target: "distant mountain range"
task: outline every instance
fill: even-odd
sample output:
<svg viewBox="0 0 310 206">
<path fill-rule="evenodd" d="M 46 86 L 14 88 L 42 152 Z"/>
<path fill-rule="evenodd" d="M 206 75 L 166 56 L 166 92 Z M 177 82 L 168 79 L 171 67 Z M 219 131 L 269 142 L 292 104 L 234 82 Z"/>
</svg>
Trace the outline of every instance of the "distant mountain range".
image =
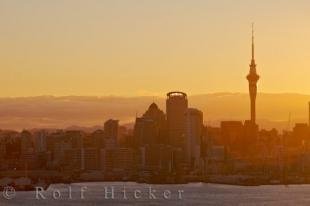
<svg viewBox="0 0 310 206">
<path fill-rule="evenodd" d="M 165 112 L 165 97 L 124 97 L 110 96 L 104 97 L 82 96 L 66 96 L 62 97 L 46 96 L 33 97 L 0 98 L 0 128 L 5 129 L 14 129 L 16 130 L 38 128 L 65 128 L 75 126 L 72 128 L 87 127 L 97 128 L 102 125 L 104 121 L 110 118 L 119 119 L 122 124 L 132 125 L 136 116 L 141 116 L 153 101 Z M 291 128 L 295 122 L 308 122 L 308 102 L 310 99 L 310 95 L 287 93 L 259 93 L 257 99 L 257 121 L 263 129 L 277 128 L 281 130 Z M 211 94 L 196 95 L 188 97 L 190 107 L 194 107 L 203 111 L 205 123 L 211 125 L 218 125 L 221 120 L 244 120 L 249 118 L 249 96 L 245 93 L 215 93 Z"/>
</svg>

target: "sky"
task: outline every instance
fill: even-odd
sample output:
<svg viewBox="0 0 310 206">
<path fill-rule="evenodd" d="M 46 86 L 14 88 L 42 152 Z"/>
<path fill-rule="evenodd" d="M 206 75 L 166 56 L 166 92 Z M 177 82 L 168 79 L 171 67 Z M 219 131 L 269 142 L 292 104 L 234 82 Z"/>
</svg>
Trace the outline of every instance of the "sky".
<svg viewBox="0 0 310 206">
<path fill-rule="evenodd" d="M 221 0 L 156 0 L 152 1 L 142 0 L 55 0 L 51 1 L 33 0 L 22 1 L 18 0 L 0 0 L 0 97 L 9 97 L 50 95 L 61 96 L 65 95 L 128 96 L 162 96 L 168 91 L 181 90 L 191 95 L 218 92 L 249 92 L 246 77 L 249 70 L 251 43 L 251 23 L 255 21 L 255 56 L 257 64 L 257 71 L 261 78 L 258 83 L 258 92 L 280 93 L 285 92 L 292 92 L 310 94 L 310 2 L 306 0 Z"/>
</svg>

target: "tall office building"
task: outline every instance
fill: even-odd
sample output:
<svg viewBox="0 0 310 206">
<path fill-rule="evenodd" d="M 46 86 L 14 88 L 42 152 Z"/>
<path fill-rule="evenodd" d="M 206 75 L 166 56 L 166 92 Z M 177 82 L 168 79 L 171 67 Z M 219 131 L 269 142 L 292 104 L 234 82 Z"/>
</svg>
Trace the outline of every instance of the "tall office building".
<svg viewBox="0 0 310 206">
<path fill-rule="evenodd" d="M 249 73 L 246 78 L 247 78 L 249 85 L 249 90 L 250 98 L 251 104 L 250 102 L 251 110 L 251 124 L 254 125 L 256 124 L 256 104 L 257 86 L 257 81 L 259 80 L 259 76 L 256 72 L 256 65 L 254 55 L 254 34 L 253 23 L 252 25 L 252 56 L 251 60 L 250 69 Z"/>
<path fill-rule="evenodd" d="M 115 147 L 117 144 L 118 134 L 119 122 L 118 120 L 108 119 L 104 124 L 104 129 L 105 143 L 105 147 Z"/>
<path fill-rule="evenodd" d="M 244 132 L 246 129 L 241 121 L 222 121 L 221 124 L 221 131 L 220 140 L 221 142 L 229 152 L 234 152 L 238 151 L 238 152 L 245 147 Z"/>
<path fill-rule="evenodd" d="M 167 94 L 166 107 L 167 121 L 168 127 L 168 131 L 169 141 L 171 145 L 180 148 L 184 149 L 186 141 L 185 140 L 185 136 L 186 128 L 185 130 L 186 123 L 185 114 L 188 108 L 188 103 L 187 96 L 185 93 L 181 92 L 170 92 Z"/>
<path fill-rule="evenodd" d="M 159 124 L 164 124 L 165 122 L 166 117 L 165 116 L 164 112 L 158 108 L 157 104 L 153 103 L 149 106 L 149 107 L 147 111 L 143 114 L 143 117 L 151 119 L 155 121 Z"/>
<path fill-rule="evenodd" d="M 140 118 L 136 118 L 134 129 L 134 144 L 136 147 L 140 147 L 146 145 L 156 144 L 158 143 L 159 133 L 158 126 L 157 126 L 155 121 L 151 119 L 142 117 Z"/>
<path fill-rule="evenodd" d="M 203 132 L 203 114 L 200 110 L 192 108 L 189 108 L 186 112 L 185 114 L 186 118 L 186 148 L 185 152 L 186 156 L 186 160 L 189 165 L 191 169 L 200 169 L 201 151 L 201 144 Z"/>
<path fill-rule="evenodd" d="M 47 144 L 48 132 L 43 130 L 41 130 L 36 132 L 35 132 L 34 136 L 35 140 L 35 150 L 37 153 L 46 152 L 47 150 Z"/>
<path fill-rule="evenodd" d="M 31 133 L 25 130 L 23 131 L 22 131 L 20 135 L 21 143 L 21 154 L 33 153 L 34 151 L 34 147 L 32 139 L 32 137 Z"/>
<path fill-rule="evenodd" d="M 153 120 L 155 124 L 157 132 L 156 132 L 158 136 L 157 135 L 155 143 L 160 144 L 166 144 L 168 143 L 167 130 L 167 122 L 165 113 L 161 110 L 158 107 L 155 103 L 152 103 L 149 107 L 147 111 L 143 114 L 143 118 Z"/>
<path fill-rule="evenodd" d="M 137 147 L 141 147 L 145 145 L 156 144 L 158 140 L 159 136 L 158 123 L 157 123 L 159 115 L 156 113 L 161 111 L 158 109 L 157 105 L 153 103 L 154 104 L 151 104 L 149 108 L 142 117 L 137 117 L 135 121 L 134 130 L 134 145 Z"/>
</svg>

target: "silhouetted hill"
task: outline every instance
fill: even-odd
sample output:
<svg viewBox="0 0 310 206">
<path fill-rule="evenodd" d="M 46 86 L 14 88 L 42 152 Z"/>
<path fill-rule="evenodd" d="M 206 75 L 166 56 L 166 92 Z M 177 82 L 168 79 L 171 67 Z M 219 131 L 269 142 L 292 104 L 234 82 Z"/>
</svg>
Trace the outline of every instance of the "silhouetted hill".
<svg viewBox="0 0 310 206">
<path fill-rule="evenodd" d="M 97 125 L 102 125 L 105 120 L 109 118 L 115 118 L 120 120 L 124 124 L 133 122 L 136 115 L 141 115 L 154 100 L 162 110 L 165 110 L 165 96 L 161 97 L 121 97 L 111 96 L 103 97 L 67 96 L 63 97 L 43 96 L 37 97 L 0 98 L 0 128 L 9 129 L 38 128 L 65 128 L 74 125 L 81 127 L 91 127 Z M 284 93 L 278 94 L 260 93 L 257 98 L 257 114 L 258 122 L 262 127 L 267 128 L 275 127 L 281 129 L 288 127 L 289 113 L 291 113 L 291 125 L 295 122 L 305 122 L 308 118 L 308 102 L 310 99 L 310 95 Z M 220 120 L 244 120 L 249 118 L 249 99 L 248 94 L 242 93 L 216 93 L 209 94 L 189 96 L 189 106 L 198 108 L 204 112 L 205 122 L 212 125 L 217 125 Z"/>
</svg>

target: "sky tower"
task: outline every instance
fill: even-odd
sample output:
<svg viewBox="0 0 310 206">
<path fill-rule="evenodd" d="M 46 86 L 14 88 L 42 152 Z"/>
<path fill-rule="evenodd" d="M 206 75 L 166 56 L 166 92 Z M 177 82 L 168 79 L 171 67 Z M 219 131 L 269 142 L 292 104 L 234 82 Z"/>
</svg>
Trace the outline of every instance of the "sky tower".
<svg viewBox="0 0 310 206">
<path fill-rule="evenodd" d="M 254 25 L 252 22 L 252 56 L 251 61 L 249 74 L 246 77 L 249 83 L 249 90 L 251 105 L 250 103 L 251 109 L 251 123 L 255 125 L 256 123 L 256 104 L 257 86 L 257 81 L 259 80 L 259 76 L 256 72 L 256 65 L 254 55 Z"/>
</svg>

